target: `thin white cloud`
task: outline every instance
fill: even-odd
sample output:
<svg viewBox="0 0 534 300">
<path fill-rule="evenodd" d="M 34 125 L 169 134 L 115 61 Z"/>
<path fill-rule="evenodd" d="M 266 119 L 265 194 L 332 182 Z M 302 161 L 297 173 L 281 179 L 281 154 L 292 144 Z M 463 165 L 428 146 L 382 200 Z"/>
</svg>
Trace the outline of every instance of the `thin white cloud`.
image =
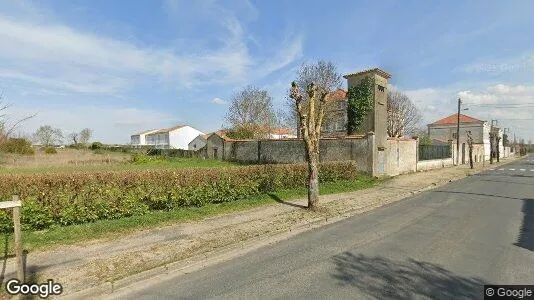
<svg viewBox="0 0 534 300">
<path fill-rule="evenodd" d="M 228 102 L 220 98 L 216 97 L 217 98 L 213 98 L 210 102 L 214 104 L 220 105 L 224 105 L 228 104 Z"/>
<path fill-rule="evenodd" d="M 176 48 L 171 46 L 149 45 L 77 29 L 53 20 L 14 18 L 5 12 L 0 17 L 0 63 L 7 69 L 0 73 L 0 79 L 8 80 L 25 81 L 41 88 L 83 93 L 113 93 L 126 90 L 137 82 L 151 80 L 165 80 L 179 87 L 193 87 L 209 84 L 242 84 L 248 80 L 260 78 L 288 65 L 300 57 L 302 53 L 302 36 L 296 35 L 285 39 L 282 44 L 270 46 L 276 50 L 267 56 L 263 53 L 251 55 L 247 42 L 252 34 L 245 32 L 242 23 L 232 11 L 221 7 L 218 15 L 211 12 L 210 17 L 216 20 L 219 30 L 217 36 L 218 42 L 216 47 L 193 43 Z M 242 6 L 246 11 L 255 12 L 255 7 L 246 0 Z M 208 8 L 214 5 L 211 1 L 202 4 Z"/>
<path fill-rule="evenodd" d="M 467 73 L 484 73 L 492 75 L 498 75 L 506 73 L 522 71 L 527 71 L 534 72 L 534 54 L 521 55 L 521 56 L 503 59 L 484 60 L 476 62 L 471 63 L 457 68 L 453 70 Z"/>
</svg>

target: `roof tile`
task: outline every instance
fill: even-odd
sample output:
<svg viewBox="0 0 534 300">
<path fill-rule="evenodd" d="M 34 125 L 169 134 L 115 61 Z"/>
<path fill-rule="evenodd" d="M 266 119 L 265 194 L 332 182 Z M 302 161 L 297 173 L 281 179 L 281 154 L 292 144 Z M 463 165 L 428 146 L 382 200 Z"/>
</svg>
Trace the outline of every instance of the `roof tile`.
<svg viewBox="0 0 534 300">
<path fill-rule="evenodd" d="M 434 125 L 450 125 L 457 124 L 458 120 L 458 114 L 454 114 L 439 120 L 431 124 Z M 483 121 L 466 115 L 460 114 L 460 123 L 481 123 L 485 121 Z"/>
</svg>

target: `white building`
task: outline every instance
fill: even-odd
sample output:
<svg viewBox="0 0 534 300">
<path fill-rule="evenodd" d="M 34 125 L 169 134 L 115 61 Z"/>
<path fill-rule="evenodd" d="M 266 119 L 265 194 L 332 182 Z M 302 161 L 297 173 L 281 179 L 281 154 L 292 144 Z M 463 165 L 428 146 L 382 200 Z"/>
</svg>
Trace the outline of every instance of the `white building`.
<svg viewBox="0 0 534 300">
<path fill-rule="evenodd" d="M 203 148 L 206 144 L 208 135 L 204 134 L 200 134 L 188 144 L 188 149 L 191 150 L 195 151 L 200 149 Z"/>
<path fill-rule="evenodd" d="M 132 135 L 131 136 L 131 140 L 130 142 L 132 146 L 137 147 L 135 146 L 140 146 L 147 145 L 146 140 L 146 135 L 159 131 L 156 129 L 151 129 L 153 130 L 149 130 L 145 131 L 136 133 Z"/>
<path fill-rule="evenodd" d="M 297 137 L 290 128 L 272 128 L 269 134 L 269 139 L 280 139 L 297 138 Z"/>
<path fill-rule="evenodd" d="M 472 136 L 475 152 L 479 153 L 480 157 L 475 156 L 476 161 L 486 160 L 490 160 L 490 135 L 491 125 L 486 121 L 480 120 L 466 115 L 460 114 L 460 134 L 459 138 L 460 148 L 460 161 L 465 160 L 465 154 L 467 151 L 467 132 L 470 131 Z M 448 141 L 457 141 L 458 114 L 454 114 L 427 125 L 428 129 L 428 134 L 431 139 L 445 142 Z M 499 146 L 499 156 L 502 157 L 506 156 L 503 144 L 503 134 L 502 130 L 494 126 L 493 131 L 500 137 Z M 455 147 L 452 148 L 453 152 L 456 151 Z M 493 150 L 496 154 L 496 149 Z"/>
<path fill-rule="evenodd" d="M 204 133 L 187 125 L 179 125 L 174 127 L 163 129 L 157 130 L 149 133 L 145 135 L 145 141 L 146 145 L 152 145 L 156 148 L 165 149 L 179 149 L 188 150 L 188 144 L 199 135 Z"/>
</svg>

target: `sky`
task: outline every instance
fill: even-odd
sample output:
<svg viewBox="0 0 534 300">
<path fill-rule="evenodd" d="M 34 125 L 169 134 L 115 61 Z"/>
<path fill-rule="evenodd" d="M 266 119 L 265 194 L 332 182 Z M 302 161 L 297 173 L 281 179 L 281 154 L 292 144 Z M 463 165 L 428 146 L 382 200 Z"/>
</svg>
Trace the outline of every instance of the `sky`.
<svg viewBox="0 0 534 300">
<path fill-rule="evenodd" d="M 43 124 L 62 129 L 67 134 L 88 127 L 93 129 L 93 140 L 109 143 L 127 143 L 131 134 L 137 131 L 186 124 L 207 133 L 224 127 L 228 104 L 233 94 L 249 84 L 269 91 L 276 109 L 283 109 L 287 90 L 300 64 L 322 60 L 333 61 L 341 75 L 377 66 L 392 75 L 389 83 L 409 96 L 422 112 L 425 124 L 455 113 L 458 97 L 462 99 L 465 114 L 484 120 L 497 119 L 500 126 L 527 140 L 534 139 L 534 68 L 534 1 L 415 1 L 405 0 L 365 1 L 303 1 L 215 0 L 114 1 L 100 0 L 76 1 L 58 0 L 52 1 L 5 0 L 0 2 L 0 89 L 10 106 L 8 113 L 10 121 L 37 114 L 18 128 L 20 134 L 30 134 Z"/>
</svg>

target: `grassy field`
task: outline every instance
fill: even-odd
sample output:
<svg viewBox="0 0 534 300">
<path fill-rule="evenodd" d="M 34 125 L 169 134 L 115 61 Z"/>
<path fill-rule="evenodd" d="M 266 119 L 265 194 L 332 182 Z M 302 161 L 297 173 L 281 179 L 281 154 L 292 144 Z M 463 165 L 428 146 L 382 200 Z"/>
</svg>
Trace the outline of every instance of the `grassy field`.
<svg viewBox="0 0 534 300">
<path fill-rule="evenodd" d="M 217 167 L 231 166 L 235 164 L 229 162 L 225 162 L 212 159 L 184 158 L 173 158 L 156 160 L 139 163 L 131 163 L 132 154 L 128 154 L 108 151 L 99 151 L 68 149 L 58 149 L 58 154 L 45 154 L 39 150 L 34 156 L 28 156 L 5 154 L 0 154 L 0 173 L 27 174 L 49 172 L 67 172 L 80 171 L 103 170 L 137 170 L 167 168 L 184 168 Z"/>
<path fill-rule="evenodd" d="M 281 201 L 307 196 L 307 189 L 301 188 L 299 189 L 289 189 L 226 203 L 205 205 L 201 207 L 190 207 L 177 209 L 170 211 L 155 211 L 145 215 L 113 220 L 104 220 L 85 224 L 60 227 L 53 227 L 45 231 L 33 232 L 23 232 L 23 239 L 24 249 L 29 250 L 44 249 L 56 245 L 64 245 L 73 244 L 85 241 L 118 237 L 136 230 L 153 228 L 161 226 L 205 218 L 207 217 L 245 210 L 250 208 L 268 204 L 272 204 Z M 380 182 L 368 176 L 362 175 L 357 181 L 341 181 L 333 183 L 326 183 L 321 185 L 321 195 L 353 191 L 371 187 Z M 0 249 L 5 249 L 5 244 L 8 240 L 9 253 L 13 253 L 11 248 L 13 243 L 11 234 L 0 239 Z"/>
</svg>

